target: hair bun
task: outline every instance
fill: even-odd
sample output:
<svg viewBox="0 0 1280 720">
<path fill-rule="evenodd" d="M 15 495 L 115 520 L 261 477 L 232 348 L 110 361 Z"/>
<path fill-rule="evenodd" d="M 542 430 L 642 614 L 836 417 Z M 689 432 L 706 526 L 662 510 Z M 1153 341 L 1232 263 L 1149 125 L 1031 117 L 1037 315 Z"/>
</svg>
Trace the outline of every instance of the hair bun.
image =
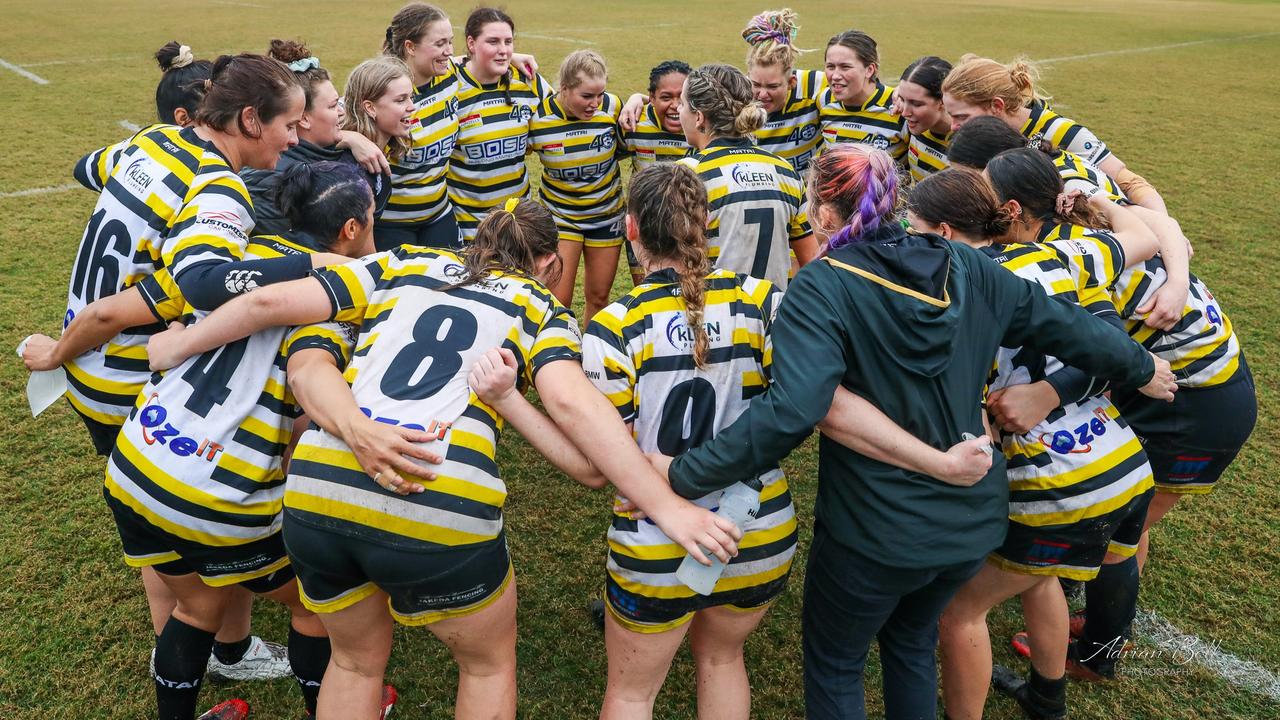
<svg viewBox="0 0 1280 720">
<path fill-rule="evenodd" d="M 311 57 L 312 53 L 303 42 L 290 40 L 272 39 L 268 52 L 269 56 L 286 64 Z"/>
<path fill-rule="evenodd" d="M 175 40 L 167 43 L 158 50 L 154 56 L 160 68 L 163 72 L 188 66 L 194 62 L 194 57 L 189 46 L 181 44 Z"/>
<path fill-rule="evenodd" d="M 747 135 L 760 129 L 767 122 L 767 112 L 758 101 L 753 100 L 743 106 L 737 113 L 734 120 L 734 130 L 741 135 Z"/>
</svg>

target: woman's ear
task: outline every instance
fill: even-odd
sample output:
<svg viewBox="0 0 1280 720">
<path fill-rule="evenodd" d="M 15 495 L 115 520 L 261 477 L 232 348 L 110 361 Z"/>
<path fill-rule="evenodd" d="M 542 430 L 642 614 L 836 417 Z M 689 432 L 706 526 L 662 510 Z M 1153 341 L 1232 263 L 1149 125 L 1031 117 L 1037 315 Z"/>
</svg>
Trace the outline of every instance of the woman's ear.
<svg viewBox="0 0 1280 720">
<path fill-rule="evenodd" d="M 938 225 L 939 228 L 937 234 L 947 240 L 952 240 L 954 236 L 954 232 L 948 223 L 943 222 Z"/>
<path fill-rule="evenodd" d="M 634 242 L 639 239 L 638 227 L 638 223 L 633 215 L 629 213 L 624 216 L 624 235 L 627 241 Z"/>
<path fill-rule="evenodd" d="M 993 115 L 1002 116 L 1006 114 L 1007 108 L 1003 98 L 996 97 L 991 100 L 991 109 Z"/>
<path fill-rule="evenodd" d="M 824 232 L 829 235 L 845 224 L 839 216 L 830 203 L 819 205 L 817 214 L 818 226 L 824 229 Z M 825 231 L 829 228 L 830 232 Z"/>
<path fill-rule="evenodd" d="M 248 137 L 255 139 L 260 138 L 262 134 L 262 130 L 259 117 L 255 108 L 251 106 L 245 106 L 240 113 L 240 126 Z"/>
<path fill-rule="evenodd" d="M 174 110 L 173 117 L 174 124 L 178 125 L 180 127 L 186 127 L 193 122 L 193 118 L 186 108 L 179 107 Z"/>
<path fill-rule="evenodd" d="M 310 113 L 304 112 L 299 120 L 298 127 L 304 130 L 308 130 L 312 129 L 312 119 Z"/>
<path fill-rule="evenodd" d="M 370 120 L 376 122 L 376 109 L 375 104 L 370 100 L 366 99 L 361 102 L 363 110 Z"/>
</svg>

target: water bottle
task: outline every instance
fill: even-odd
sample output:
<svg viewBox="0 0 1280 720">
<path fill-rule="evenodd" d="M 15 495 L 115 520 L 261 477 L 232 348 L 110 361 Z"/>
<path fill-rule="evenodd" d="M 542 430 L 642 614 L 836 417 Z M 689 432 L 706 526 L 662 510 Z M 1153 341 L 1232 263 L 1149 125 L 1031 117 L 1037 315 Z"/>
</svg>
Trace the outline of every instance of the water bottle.
<svg viewBox="0 0 1280 720">
<path fill-rule="evenodd" d="M 743 529 L 748 520 L 754 518 L 760 507 L 760 492 L 761 488 L 758 478 L 748 481 L 735 483 L 724 490 L 720 499 L 719 507 L 716 514 L 733 522 L 739 529 Z M 687 553 L 676 573 L 677 578 L 695 592 L 703 596 L 711 594 L 718 580 L 724 572 L 725 565 L 700 546 L 711 561 L 711 566 L 704 565 Z"/>
</svg>

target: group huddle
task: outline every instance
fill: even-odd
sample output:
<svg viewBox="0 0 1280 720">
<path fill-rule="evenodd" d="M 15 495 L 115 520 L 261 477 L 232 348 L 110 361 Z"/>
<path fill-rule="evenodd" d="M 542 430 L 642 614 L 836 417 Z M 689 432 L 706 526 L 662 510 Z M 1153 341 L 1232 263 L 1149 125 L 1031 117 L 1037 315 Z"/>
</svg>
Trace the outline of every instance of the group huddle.
<svg viewBox="0 0 1280 720">
<path fill-rule="evenodd" d="M 1029 718 L 1066 718 L 1066 680 L 1113 681 L 1135 612 L 1150 528 L 1185 494 L 1207 493 L 1247 440 L 1257 415 L 1253 382 L 1227 312 L 1188 267 L 1193 249 L 1159 193 L 1087 128 L 1054 112 L 1026 62 L 920 57 L 893 86 L 881 82 L 876 41 L 857 29 L 830 38 L 820 71 L 801 68 L 794 11 L 765 11 L 746 25 L 747 68 L 666 60 L 652 69 L 648 89 L 625 100 L 607 90 L 607 62 L 594 49 L 571 52 L 553 85 L 514 47 L 515 23 L 503 10 L 479 7 L 465 21 L 466 55 L 454 56 L 452 23 L 438 7 L 412 2 L 390 20 L 382 55 L 354 67 L 340 97 L 328 72 L 302 43 L 274 39 L 268 52 L 198 60 L 176 41 L 159 50 L 158 123 L 82 158 L 73 174 L 99 197 L 74 260 L 62 337 L 31 336 L 23 354 L 28 369 L 65 368 L 69 401 L 107 462 L 104 493 L 129 565 L 141 568 L 156 635 L 153 674 L 160 719 L 194 719 L 205 673 L 236 679 L 293 674 L 310 717 L 385 718 L 397 697 L 384 678 L 395 624 L 428 627 L 458 662 L 457 718 L 516 717 L 516 577 L 504 534 L 505 485 L 495 455 L 507 423 L 557 468 L 589 488 L 615 488 L 602 593 L 608 673 L 601 718 L 647 718 L 686 633 L 696 662 L 699 717 L 748 718 L 751 700 L 743 644 L 786 588 L 797 546 L 797 512 L 778 461 L 820 429 L 819 468 L 803 609 L 804 705 L 810 718 L 865 718 L 862 675 L 871 641 L 878 640 L 888 718 L 936 718 L 940 655 L 944 714 L 954 720 L 981 718 L 989 686 L 1014 697 Z M 1012 644 L 1031 660 L 1026 673 L 993 666 L 986 613 L 1019 595 L 1027 627 Z M 254 593 L 285 603 L 292 614 L 287 650 L 248 634 Z M 708 567 L 715 586 L 694 591 L 679 568 L 687 556 Z M 243 700 L 224 700 L 201 718 L 247 718 Z M 635 288 L 614 297 L 613 282 L 625 247 Z M 585 310 L 581 325 L 570 310 L 582 264 Z M 541 160 L 535 199 L 525 161 L 531 153 Z M 1066 598 L 1083 582 L 1084 610 L 1071 614 Z"/>
</svg>

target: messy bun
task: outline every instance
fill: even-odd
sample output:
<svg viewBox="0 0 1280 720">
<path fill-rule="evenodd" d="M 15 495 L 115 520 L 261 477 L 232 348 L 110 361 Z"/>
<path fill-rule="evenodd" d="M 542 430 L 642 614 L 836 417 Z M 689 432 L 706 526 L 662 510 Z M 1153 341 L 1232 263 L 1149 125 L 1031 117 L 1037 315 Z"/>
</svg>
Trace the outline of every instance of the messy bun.
<svg viewBox="0 0 1280 720">
<path fill-rule="evenodd" d="M 972 54 L 965 54 L 960 62 L 948 75 L 942 86 L 942 91 L 956 99 L 969 104 L 989 108 L 996 99 L 1002 100 L 1006 114 L 1028 106 L 1035 100 L 1049 99 L 1037 93 L 1035 82 L 1039 76 L 1038 69 L 1025 59 L 1020 58 L 1007 65 Z"/>
<path fill-rule="evenodd" d="M 328 71 L 319 66 L 319 62 L 303 42 L 290 40 L 272 39 L 267 56 L 286 64 L 297 77 L 304 90 L 306 112 L 312 110 L 317 86 L 321 83 L 332 80 Z M 312 61 L 304 63 L 308 58 Z"/>
<path fill-rule="evenodd" d="M 798 54 L 809 51 L 799 49 L 793 44 L 799 29 L 797 13 L 788 7 L 781 10 L 766 11 L 752 18 L 742 32 L 743 37 L 751 47 L 747 57 L 747 67 L 779 67 L 785 75 L 793 71 Z"/>
<path fill-rule="evenodd" d="M 210 77 L 212 64 L 206 60 L 195 60 L 190 47 L 173 40 L 164 45 L 153 55 L 164 74 L 156 88 L 157 119 L 162 123 L 177 123 L 176 113 L 177 109 L 184 109 L 189 117 L 193 117 L 204 95 L 204 81 Z"/>
</svg>

